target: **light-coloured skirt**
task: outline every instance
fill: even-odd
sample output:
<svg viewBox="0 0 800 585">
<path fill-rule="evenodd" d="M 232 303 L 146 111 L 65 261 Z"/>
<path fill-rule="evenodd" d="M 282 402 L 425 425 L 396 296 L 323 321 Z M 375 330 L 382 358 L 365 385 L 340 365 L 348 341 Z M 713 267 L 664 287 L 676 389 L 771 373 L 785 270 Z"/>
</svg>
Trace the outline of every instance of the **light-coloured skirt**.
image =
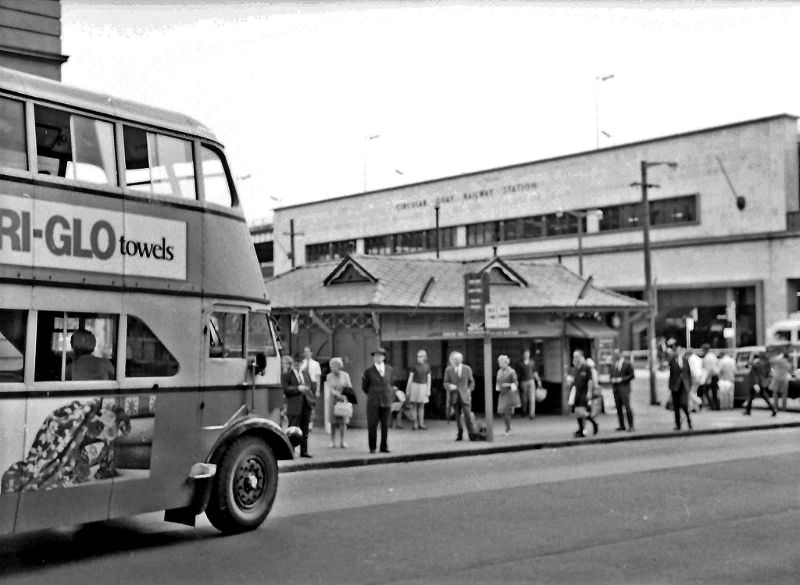
<svg viewBox="0 0 800 585">
<path fill-rule="evenodd" d="M 520 395 L 518 390 L 510 390 L 500 393 L 497 406 L 497 414 L 503 414 L 508 412 L 513 413 L 513 409 L 521 406 L 521 402 Z"/>
<path fill-rule="evenodd" d="M 422 403 L 424 404 L 429 402 L 430 394 L 427 384 L 416 383 L 412 382 L 410 385 L 409 390 L 408 400 L 413 403 Z"/>
</svg>

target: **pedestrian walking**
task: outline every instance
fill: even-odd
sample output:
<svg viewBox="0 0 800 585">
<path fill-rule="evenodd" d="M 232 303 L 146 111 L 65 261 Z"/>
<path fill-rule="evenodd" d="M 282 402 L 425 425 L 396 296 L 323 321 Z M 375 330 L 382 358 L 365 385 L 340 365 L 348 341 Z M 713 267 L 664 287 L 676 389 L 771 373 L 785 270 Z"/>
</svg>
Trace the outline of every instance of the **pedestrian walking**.
<svg viewBox="0 0 800 585">
<path fill-rule="evenodd" d="M 587 419 L 592 425 L 594 434 L 599 433 L 599 425 L 589 409 L 594 390 L 593 375 L 591 367 L 587 364 L 583 351 L 576 349 L 573 353 L 573 370 L 570 374 L 572 379 L 571 397 L 572 407 L 577 419 L 578 429 L 574 435 L 576 438 L 585 437 L 585 423 Z"/>
<path fill-rule="evenodd" d="M 308 438 L 310 430 L 311 413 L 316 402 L 315 396 L 312 390 L 311 381 L 306 370 L 302 369 L 303 359 L 300 355 L 294 355 L 292 368 L 282 376 L 282 384 L 287 403 L 287 415 L 289 425 L 298 427 L 302 433 L 302 440 L 300 446 L 300 457 L 311 458 L 308 449 Z"/>
<path fill-rule="evenodd" d="M 772 412 L 772 416 L 776 416 L 777 412 L 766 393 L 770 383 L 770 366 L 768 354 L 765 352 L 761 352 L 752 365 L 748 377 L 748 384 L 750 388 L 749 398 L 745 406 L 744 415 L 751 415 L 752 402 L 756 396 L 760 396 L 766 403 Z"/>
<path fill-rule="evenodd" d="M 691 381 L 688 398 L 688 405 L 691 412 L 698 412 L 702 407 L 702 401 L 698 394 L 700 386 L 704 380 L 704 375 L 702 358 L 698 354 L 687 349 L 683 357 L 687 361 L 691 375 Z"/>
<path fill-rule="evenodd" d="M 463 364 L 463 355 L 459 352 L 455 351 L 450 354 L 449 364 L 444 372 L 443 385 L 449 396 L 449 403 L 453 408 L 457 424 L 457 434 L 456 441 L 463 441 L 463 430 L 465 425 L 470 439 L 476 435 L 472 420 L 471 405 L 471 395 L 475 385 L 472 371 L 469 365 Z M 462 426 L 462 415 L 465 423 Z"/>
<path fill-rule="evenodd" d="M 338 429 L 340 439 L 339 443 L 341 448 L 347 448 L 345 441 L 345 436 L 347 425 L 352 414 L 352 405 L 347 395 L 352 393 L 352 384 L 349 374 L 343 370 L 343 360 L 339 357 L 332 357 L 329 363 L 331 369 L 326 378 L 325 384 L 328 395 L 329 409 L 331 416 L 331 439 L 330 448 L 335 448 L 336 444 L 335 437 Z"/>
<path fill-rule="evenodd" d="M 668 382 L 674 414 L 675 424 L 674 430 L 681 431 L 681 410 L 685 413 L 688 429 L 693 429 L 689 409 L 689 397 L 692 384 L 692 375 L 687 353 L 677 346 L 677 342 L 671 338 L 667 343 L 669 356 L 668 360 L 669 376 Z"/>
<path fill-rule="evenodd" d="M 431 393 L 431 369 L 428 363 L 428 358 L 427 353 L 424 349 L 420 349 L 416 355 L 416 361 L 410 368 L 409 376 L 406 387 L 406 395 L 411 407 L 411 412 L 413 424 L 413 430 L 421 429 L 426 431 L 425 420 L 425 406 L 429 401 Z"/>
<path fill-rule="evenodd" d="M 374 363 L 366 369 L 362 378 L 362 390 L 367 396 L 367 409 L 368 443 L 370 453 L 375 453 L 377 445 L 377 430 L 379 425 L 381 430 L 380 443 L 380 452 L 389 453 L 388 442 L 388 432 L 391 410 L 394 394 L 394 389 L 392 383 L 392 367 L 385 363 L 386 349 L 378 348 L 370 354 Z"/>
<path fill-rule="evenodd" d="M 701 352 L 703 373 L 703 386 L 704 390 L 702 393 L 710 409 L 715 410 L 720 410 L 718 394 L 719 388 L 719 360 L 708 344 L 704 344 L 701 348 Z"/>
<path fill-rule="evenodd" d="M 499 397 L 497 409 L 498 414 L 502 414 L 505 424 L 505 435 L 509 435 L 511 431 L 511 418 L 515 408 L 518 408 L 521 404 L 519 393 L 519 386 L 517 374 L 510 366 L 510 361 L 507 355 L 500 355 L 498 358 L 498 364 L 499 368 L 497 373 L 495 390 L 499 393 Z"/>
<path fill-rule="evenodd" d="M 720 355 L 719 364 L 718 401 L 720 408 L 724 408 L 729 409 L 733 407 L 733 402 L 735 383 L 735 378 L 736 362 L 731 352 L 725 351 Z"/>
<path fill-rule="evenodd" d="M 531 420 L 535 418 L 536 404 L 536 397 L 535 392 L 537 388 L 542 386 L 536 367 L 535 361 L 531 357 L 531 351 L 527 349 L 523 351 L 523 355 L 519 370 L 522 409 L 528 416 Z"/>
<path fill-rule="evenodd" d="M 631 382 L 635 376 L 633 367 L 630 361 L 624 357 L 620 349 L 616 348 L 612 354 L 612 362 L 610 375 L 615 403 L 618 419 L 618 424 L 617 431 L 626 431 L 626 426 L 625 421 L 627 417 L 627 429 L 630 433 L 634 431 L 634 416 L 631 407 L 630 397 L 631 389 Z"/>
<path fill-rule="evenodd" d="M 787 407 L 788 389 L 789 382 L 791 375 L 791 365 L 788 356 L 783 353 L 776 355 L 772 362 L 772 375 L 769 388 L 772 392 L 774 400 L 774 405 L 776 409 L 785 411 Z"/>
</svg>

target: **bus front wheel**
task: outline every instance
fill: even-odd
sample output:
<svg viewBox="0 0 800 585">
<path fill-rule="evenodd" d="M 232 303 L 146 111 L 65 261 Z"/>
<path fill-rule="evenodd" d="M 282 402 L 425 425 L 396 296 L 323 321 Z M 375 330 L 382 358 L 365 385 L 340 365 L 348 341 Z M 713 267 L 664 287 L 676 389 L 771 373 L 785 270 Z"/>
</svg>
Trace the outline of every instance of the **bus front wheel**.
<svg viewBox="0 0 800 585">
<path fill-rule="evenodd" d="M 212 525 L 224 533 L 233 533 L 256 529 L 268 515 L 276 496 L 278 479 L 278 468 L 274 453 L 261 438 L 245 436 L 237 439 L 227 448 L 222 456 L 215 475 L 206 514 Z"/>
</svg>

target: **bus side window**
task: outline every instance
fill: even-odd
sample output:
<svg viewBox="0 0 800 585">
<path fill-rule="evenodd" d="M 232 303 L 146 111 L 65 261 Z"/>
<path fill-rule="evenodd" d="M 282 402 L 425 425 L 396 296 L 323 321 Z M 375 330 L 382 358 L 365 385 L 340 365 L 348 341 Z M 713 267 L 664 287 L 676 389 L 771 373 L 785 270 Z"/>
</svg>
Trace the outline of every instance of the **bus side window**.
<svg viewBox="0 0 800 585">
<path fill-rule="evenodd" d="M 265 313 L 250 313 L 248 323 L 248 342 L 247 347 L 248 357 L 254 357 L 259 353 L 263 353 L 268 357 L 275 357 L 276 353 L 273 341 L 272 334 L 269 324 L 268 317 Z"/>
<path fill-rule="evenodd" d="M 172 195 L 189 199 L 196 199 L 194 168 L 191 141 L 143 130 L 135 127 L 125 126 L 123 130 L 125 158 L 125 183 L 129 188 L 150 193 Z"/>
<path fill-rule="evenodd" d="M 16 310 L 0 309 L 0 383 L 17 382 L 23 382 L 27 311 L 22 310 Z"/>
<path fill-rule="evenodd" d="M 23 102 L 5 98 L 0 98 L 0 167 L 27 170 L 28 165 L 26 143 L 25 119 Z"/>
<path fill-rule="evenodd" d="M 222 312 L 211 313 L 208 326 L 209 336 L 209 358 L 244 358 L 243 350 L 244 344 L 244 313 Z"/>
<path fill-rule="evenodd" d="M 178 362 L 171 353 L 145 323 L 135 316 L 128 315 L 127 322 L 125 377 L 162 377 L 173 376 L 178 372 L 179 366 Z"/>
<path fill-rule="evenodd" d="M 35 121 L 37 156 L 39 173 L 100 184 L 116 185 L 116 169 L 113 127 L 110 123 L 43 106 L 35 105 Z"/>
<path fill-rule="evenodd" d="M 36 347 L 35 381 L 98 380 L 111 380 L 115 378 L 117 315 L 40 311 L 38 317 Z"/>
<path fill-rule="evenodd" d="M 215 149 L 202 145 L 201 149 L 202 155 L 202 169 L 205 201 L 221 205 L 227 207 L 232 207 L 234 203 L 231 192 L 227 170 L 222 157 Z"/>
</svg>

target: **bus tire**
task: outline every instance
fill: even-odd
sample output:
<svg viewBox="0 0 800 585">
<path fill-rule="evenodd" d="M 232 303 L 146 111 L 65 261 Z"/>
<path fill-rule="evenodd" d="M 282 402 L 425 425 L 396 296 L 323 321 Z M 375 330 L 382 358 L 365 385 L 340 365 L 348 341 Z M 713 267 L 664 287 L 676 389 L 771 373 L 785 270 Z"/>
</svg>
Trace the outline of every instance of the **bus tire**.
<svg viewBox="0 0 800 585">
<path fill-rule="evenodd" d="M 267 516 L 273 504 L 277 492 L 278 476 L 278 466 L 273 452 L 262 439 L 252 436 L 243 436 L 232 442 L 222 455 L 212 486 L 206 514 L 212 525 L 223 533 L 237 533 L 257 528 Z"/>
</svg>

